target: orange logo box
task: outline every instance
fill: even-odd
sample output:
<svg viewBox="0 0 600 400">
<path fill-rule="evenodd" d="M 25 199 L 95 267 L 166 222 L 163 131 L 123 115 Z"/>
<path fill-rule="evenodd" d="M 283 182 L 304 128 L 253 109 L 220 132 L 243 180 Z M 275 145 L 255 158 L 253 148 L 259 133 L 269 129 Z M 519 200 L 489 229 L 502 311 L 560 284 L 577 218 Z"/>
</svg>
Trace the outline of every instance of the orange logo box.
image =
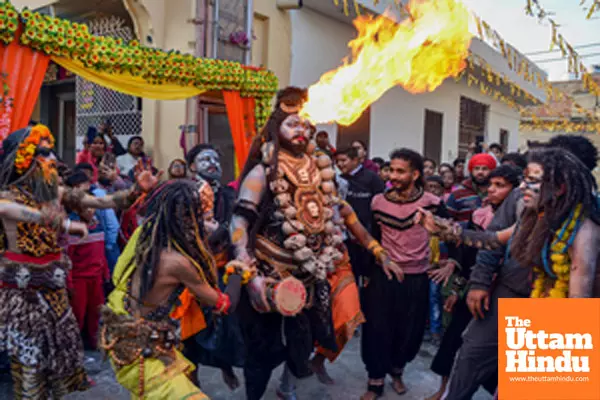
<svg viewBox="0 0 600 400">
<path fill-rule="evenodd" d="M 498 321 L 499 355 L 499 400 L 600 400 L 600 299 L 500 299 Z"/>
</svg>

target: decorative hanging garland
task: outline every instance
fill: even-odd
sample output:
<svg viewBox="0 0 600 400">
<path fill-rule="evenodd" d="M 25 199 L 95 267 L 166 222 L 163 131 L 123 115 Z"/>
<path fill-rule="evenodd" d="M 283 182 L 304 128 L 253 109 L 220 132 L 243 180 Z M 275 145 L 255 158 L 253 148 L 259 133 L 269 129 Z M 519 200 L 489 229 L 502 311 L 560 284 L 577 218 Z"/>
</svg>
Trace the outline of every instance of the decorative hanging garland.
<svg viewBox="0 0 600 400">
<path fill-rule="evenodd" d="M 134 76 L 143 78 L 149 84 L 175 84 L 181 86 L 192 86 L 203 91 L 235 90 L 240 92 L 242 97 L 254 97 L 261 106 L 269 102 L 278 89 L 278 79 L 271 71 L 243 66 L 239 63 L 230 61 L 195 57 L 178 51 L 168 51 L 142 46 L 135 40 L 125 44 L 121 39 L 91 35 L 86 24 L 81 24 L 31 11 L 27 9 L 20 13 L 9 2 L 2 2 L 0 6 L 0 40 L 7 44 L 15 40 L 19 24 L 23 24 L 19 39 L 22 44 L 51 56 L 64 57 L 81 63 L 87 68 L 114 74 L 128 73 Z M 256 122 L 259 129 L 265 122 L 264 109 L 256 107 Z"/>
</svg>

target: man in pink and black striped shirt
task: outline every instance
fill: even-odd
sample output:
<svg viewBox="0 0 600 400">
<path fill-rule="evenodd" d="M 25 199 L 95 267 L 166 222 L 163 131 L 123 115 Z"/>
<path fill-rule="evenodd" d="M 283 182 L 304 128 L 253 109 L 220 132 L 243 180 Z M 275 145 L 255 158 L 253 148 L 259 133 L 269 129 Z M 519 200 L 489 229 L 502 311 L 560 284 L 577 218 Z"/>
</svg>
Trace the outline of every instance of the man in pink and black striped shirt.
<svg viewBox="0 0 600 400">
<path fill-rule="evenodd" d="M 368 391 L 361 399 L 370 400 L 382 395 L 385 376 L 389 374 L 393 379 L 393 388 L 399 395 L 406 392 L 402 377 L 405 365 L 415 358 L 422 343 L 428 313 L 429 291 L 429 279 L 427 273 L 429 267 L 429 234 L 425 229 L 414 221 L 419 208 L 429 209 L 437 215 L 449 217 L 440 198 L 424 191 L 423 162 L 422 156 L 408 148 L 392 151 L 390 166 L 390 180 L 393 186 L 382 194 L 376 195 L 372 202 L 372 210 L 374 218 L 373 232 L 394 262 L 401 266 L 405 274 L 404 282 L 389 280 L 380 269 L 373 269 L 363 292 L 363 310 L 367 322 L 363 325 L 362 348 L 362 356 L 369 376 Z"/>
</svg>

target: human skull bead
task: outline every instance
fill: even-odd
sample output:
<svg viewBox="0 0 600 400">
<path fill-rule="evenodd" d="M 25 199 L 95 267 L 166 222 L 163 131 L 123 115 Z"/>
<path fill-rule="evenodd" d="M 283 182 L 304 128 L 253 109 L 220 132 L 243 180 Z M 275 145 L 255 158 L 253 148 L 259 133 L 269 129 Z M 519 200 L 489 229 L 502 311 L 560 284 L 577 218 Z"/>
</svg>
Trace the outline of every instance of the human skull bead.
<svg viewBox="0 0 600 400">
<path fill-rule="evenodd" d="M 314 255 L 312 250 L 307 247 L 303 247 L 303 248 L 296 250 L 293 254 L 293 258 L 297 261 L 302 262 L 306 261 L 312 257 Z"/>
<path fill-rule="evenodd" d="M 331 166 L 332 164 L 331 158 L 326 155 L 322 155 L 317 158 L 317 165 L 320 169 L 324 169 Z"/>
<path fill-rule="evenodd" d="M 335 184 L 331 181 L 325 181 L 321 183 L 321 189 L 323 193 L 328 195 L 333 193 L 335 189 Z"/>
<path fill-rule="evenodd" d="M 309 259 L 302 263 L 302 268 L 307 272 L 311 274 L 313 274 L 316 272 L 317 268 L 316 258 L 314 257 L 309 258 Z"/>
<path fill-rule="evenodd" d="M 326 168 L 320 171 L 321 175 L 321 176 L 324 180 L 328 181 L 333 180 L 333 179 L 335 176 L 335 171 L 331 168 Z"/>
<path fill-rule="evenodd" d="M 275 196 L 275 202 L 278 207 L 284 209 L 290 206 L 292 201 L 291 196 L 289 193 L 282 193 Z"/>
<path fill-rule="evenodd" d="M 284 247 L 289 250 L 295 251 L 300 249 L 306 246 L 307 240 L 306 236 L 305 236 L 301 234 L 296 234 L 298 235 L 293 235 L 285 240 L 284 243 Z"/>
<path fill-rule="evenodd" d="M 63 269 L 59 268 L 57 268 L 56 270 L 55 268 L 53 275 L 52 280 L 57 287 L 61 288 L 65 287 L 66 283 L 66 273 Z"/>
<path fill-rule="evenodd" d="M 21 289 L 25 289 L 28 285 L 31 278 L 31 274 L 29 270 L 25 267 L 20 267 L 15 276 L 15 279 L 19 288 Z"/>
<path fill-rule="evenodd" d="M 284 210 L 284 214 L 287 219 L 295 219 L 297 215 L 298 211 L 295 207 L 291 206 Z"/>
<path fill-rule="evenodd" d="M 273 193 L 277 194 L 286 193 L 289 189 L 289 183 L 284 179 L 276 179 L 270 183 L 270 188 Z"/>
</svg>

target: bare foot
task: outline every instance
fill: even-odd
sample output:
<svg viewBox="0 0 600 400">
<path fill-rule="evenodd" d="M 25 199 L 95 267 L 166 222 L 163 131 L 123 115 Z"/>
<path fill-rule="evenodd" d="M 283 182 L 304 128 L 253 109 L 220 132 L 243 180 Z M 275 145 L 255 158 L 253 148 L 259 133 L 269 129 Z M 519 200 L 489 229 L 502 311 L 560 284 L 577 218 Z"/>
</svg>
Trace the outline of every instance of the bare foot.
<svg viewBox="0 0 600 400">
<path fill-rule="evenodd" d="M 394 377 L 392 381 L 392 387 L 394 390 L 398 395 L 402 395 L 406 393 L 407 389 L 403 381 L 401 376 L 397 376 L 399 377 Z"/>
<path fill-rule="evenodd" d="M 239 381 L 237 377 L 232 369 L 230 370 L 222 369 L 222 378 L 223 380 L 229 388 L 233 391 L 237 389 L 240 385 Z"/>
<path fill-rule="evenodd" d="M 362 396 L 361 396 L 360 400 L 375 400 L 379 398 L 380 396 L 379 397 L 376 393 L 369 391 L 368 391 Z"/>
<path fill-rule="evenodd" d="M 316 356 L 312 359 L 310 364 L 312 371 L 316 374 L 319 381 L 324 384 L 328 385 L 332 385 L 336 382 L 329 376 L 327 371 L 324 365 L 324 358 Z"/>
</svg>

